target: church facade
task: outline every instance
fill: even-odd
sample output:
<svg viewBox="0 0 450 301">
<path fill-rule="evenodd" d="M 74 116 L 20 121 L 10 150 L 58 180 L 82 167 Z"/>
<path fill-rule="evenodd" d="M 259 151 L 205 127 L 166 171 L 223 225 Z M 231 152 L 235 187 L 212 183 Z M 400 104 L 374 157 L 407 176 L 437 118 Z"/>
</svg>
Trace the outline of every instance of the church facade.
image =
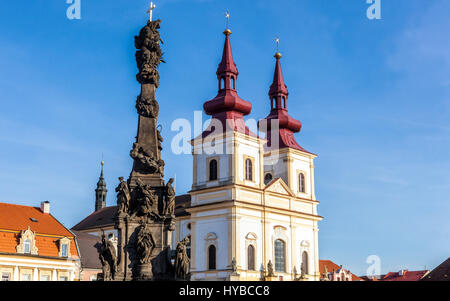
<svg viewBox="0 0 450 301">
<path fill-rule="evenodd" d="M 266 132 L 265 139 L 253 133 L 245 124 L 243 117 L 250 114 L 252 105 L 238 96 L 236 84 L 239 73 L 233 59 L 230 40 L 231 31 L 227 28 L 222 59 L 217 70 L 218 96 L 204 104 L 205 113 L 212 116 L 210 127 L 191 141 L 193 158 L 193 180 L 190 204 L 184 208 L 182 215 L 177 217 L 176 232 L 173 238 L 173 245 L 190 234 L 190 266 L 191 280 L 288 280 L 319 280 L 318 223 L 322 218 L 318 215 L 314 184 L 314 161 L 316 155 L 305 150 L 295 141 L 294 134 L 301 130 L 301 123 L 290 116 L 287 109 L 288 90 L 284 82 L 280 64 L 281 54 L 276 52 L 275 76 L 269 92 L 270 114 L 258 124 L 260 132 Z"/>
</svg>

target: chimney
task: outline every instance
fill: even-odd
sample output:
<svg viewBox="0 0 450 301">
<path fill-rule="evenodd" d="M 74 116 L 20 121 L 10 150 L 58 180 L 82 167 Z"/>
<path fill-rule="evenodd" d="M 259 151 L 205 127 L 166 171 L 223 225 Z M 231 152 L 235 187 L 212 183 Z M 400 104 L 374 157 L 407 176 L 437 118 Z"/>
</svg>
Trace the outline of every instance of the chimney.
<svg viewBox="0 0 450 301">
<path fill-rule="evenodd" d="M 407 270 L 406 270 L 403 269 L 399 271 L 399 276 L 404 276 Z"/>
<path fill-rule="evenodd" d="M 49 214 L 50 212 L 50 202 L 48 201 L 44 201 L 46 202 L 42 202 L 41 205 L 41 211 L 45 214 Z"/>
</svg>

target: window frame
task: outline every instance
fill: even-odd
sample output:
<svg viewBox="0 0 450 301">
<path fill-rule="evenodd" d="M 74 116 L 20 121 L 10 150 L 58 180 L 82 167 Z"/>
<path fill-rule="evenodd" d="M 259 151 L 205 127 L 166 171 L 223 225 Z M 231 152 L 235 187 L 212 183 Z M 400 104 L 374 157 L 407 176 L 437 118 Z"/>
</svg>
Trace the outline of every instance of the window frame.
<svg viewBox="0 0 450 301">
<path fill-rule="evenodd" d="M 32 243 L 31 239 L 27 238 L 24 240 L 23 247 L 24 254 L 31 254 L 32 244 Z"/>
<path fill-rule="evenodd" d="M 255 168 L 255 161 L 254 157 L 248 156 L 249 155 L 244 155 L 243 160 L 244 158 L 244 181 L 251 182 L 255 183 L 254 182 L 256 181 Z M 248 159 L 251 163 L 251 179 L 248 179 L 247 176 L 247 165 Z"/>
<path fill-rule="evenodd" d="M 307 189 L 306 172 L 304 171 L 298 171 L 297 174 L 297 185 L 298 185 L 297 189 L 298 193 L 305 194 L 307 193 Z M 301 184 L 300 177 L 303 176 L 303 182 L 302 180 L 303 185 L 299 185 Z M 301 187 L 302 186 L 303 190 L 300 189 Z"/>
<path fill-rule="evenodd" d="M 252 244 L 248 244 L 247 249 L 247 270 L 252 271 L 256 271 L 256 247 Z M 252 253 L 253 257 L 251 261 L 251 259 L 249 250 L 252 249 L 253 255 Z"/>
<path fill-rule="evenodd" d="M 272 172 L 267 172 L 266 174 L 265 172 L 264 179 L 264 183 L 266 186 L 271 182 L 272 182 L 274 178 Z M 266 178 L 269 174 L 271 178 L 270 181 L 269 180 L 266 184 Z"/>
<path fill-rule="evenodd" d="M 2 272 L 1 275 L 1 281 L 11 281 L 11 272 Z M 7 276 L 7 277 L 4 276 L 8 275 Z"/>
<path fill-rule="evenodd" d="M 219 167 L 220 163 L 220 158 L 217 156 L 213 157 L 207 158 L 207 162 L 206 166 L 207 172 L 207 182 L 214 182 L 219 180 L 220 176 L 220 171 Z M 216 179 L 211 180 L 211 163 L 213 160 L 216 161 Z"/>
<path fill-rule="evenodd" d="M 280 238 L 276 238 L 274 242 L 274 268 L 275 272 L 282 273 L 286 273 L 287 266 L 286 262 L 287 258 L 286 254 L 287 252 L 287 242 Z M 283 269 L 279 269 L 278 266 L 279 261 L 277 259 L 277 242 L 281 242 L 283 247 L 283 255 L 282 259 Z"/>
<path fill-rule="evenodd" d="M 301 254 L 301 264 L 302 268 L 304 265 L 305 269 L 305 274 L 308 275 L 309 275 L 309 252 L 305 250 L 303 250 Z M 306 256 L 306 261 L 305 258 L 305 254 Z"/>
<path fill-rule="evenodd" d="M 217 270 L 217 247 L 214 245 L 216 244 L 210 244 L 207 248 L 207 269 L 208 271 L 212 271 Z M 214 249 L 214 255 L 213 253 L 214 259 L 214 266 L 212 269 L 211 264 L 211 256 L 212 252 L 211 251 L 213 247 Z"/>
</svg>

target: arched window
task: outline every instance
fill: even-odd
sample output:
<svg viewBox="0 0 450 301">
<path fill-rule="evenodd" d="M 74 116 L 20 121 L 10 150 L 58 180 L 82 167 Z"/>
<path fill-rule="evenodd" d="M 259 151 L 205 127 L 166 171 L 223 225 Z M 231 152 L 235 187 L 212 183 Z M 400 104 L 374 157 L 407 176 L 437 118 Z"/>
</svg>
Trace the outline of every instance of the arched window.
<svg viewBox="0 0 450 301">
<path fill-rule="evenodd" d="M 308 254 L 305 250 L 302 254 L 302 269 L 305 275 L 308 275 L 309 274 L 309 270 L 308 266 L 309 268 L 308 258 Z"/>
<path fill-rule="evenodd" d="M 24 249 L 23 249 L 25 254 L 27 254 L 31 253 L 31 241 L 30 239 L 26 239 L 24 242 Z"/>
<path fill-rule="evenodd" d="M 251 159 L 247 158 L 245 161 L 245 179 L 249 181 L 253 181 L 253 164 Z"/>
<path fill-rule="evenodd" d="M 271 173 L 267 173 L 264 178 L 264 182 L 266 186 L 268 184 L 272 181 L 273 177 Z"/>
<path fill-rule="evenodd" d="M 249 245 L 248 248 L 247 252 L 248 252 L 247 256 L 248 262 L 248 270 L 250 270 L 254 271 L 255 269 L 255 249 L 253 245 Z"/>
<path fill-rule="evenodd" d="M 217 173 L 217 160 L 214 159 L 209 162 L 209 180 L 212 181 L 217 180 L 218 176 Z"/>
<path fill-rule="evenodd" d="M 232 89 L 236 90 L 234 89 L 236 89 L 235 82 L 235 78 L 233 77 L 231 77 L 231 85 Z"/>
<path fill-rule="evenodd" d="M 216 248 L 214 245 L 210 245 L 208 248 L 208 269 L 211 270 L 215 270 L 216 268 Z"/>
<path fill-rule="evenodd" d="M 305 175 L 303 173 L 299 173 L 299 192 L 304 193 L 305 193 L 306 189 L 305 191 Z"/>
<path fill-rule="evenodd" d="M 275 241 L 275 271 L 278 272 L 285 272 L 285 251 L 286 249 L 284 240 L 278 239 L 276 240 Z"/>
<path fill-rule="evenodd" d="M 226 88 L 226 81 L 225 77 L 222 77 L 221 79 L 221 83 L 220 88 L 221 90 Z"/>
<path fill-rule="evenodd" d="M 283 107 L 286 108 L 286 97 L 284 97 L 282 98 L 283 102 Z"/>
</svg>

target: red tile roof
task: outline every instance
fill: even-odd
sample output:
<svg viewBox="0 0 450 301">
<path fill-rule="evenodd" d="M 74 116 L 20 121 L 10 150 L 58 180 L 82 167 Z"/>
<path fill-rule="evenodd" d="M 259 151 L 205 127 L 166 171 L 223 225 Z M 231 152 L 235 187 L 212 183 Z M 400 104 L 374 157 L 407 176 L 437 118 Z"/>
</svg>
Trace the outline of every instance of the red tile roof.
<svg viewBox="0 0 450 301">
<path fill-rule="evenodd" d="M 18 231 L 25 230 L 29 227 L 34 232 L 41 234 L 58 235 L 62 236 L 73 237 L 73 234 L 68 230 L 50 214 L 45 214 L 37 207 L 26 206 L 4 203 L 0 203 L 0 229 L 5 230 L 14 230 Z M 38 222 L 33 222 L 30 218 L 34 218 Z"/>
<path fill-rule="evenodd" d="M 332 273 L 334 271 L 341 269 L 341 267 L 330 260 L 319 260 L 319 271 L 321 275 L 325 273 L 325 266 L 327 269 L 328 273 Z M 351 273 L 352 275 L 352 281 L 363 281 L 363 279 Z"/>
<path fill-rule="evenodd" d="M 58 240 L 64 237 L 68 238 L 72 241 L 70 251 L 73 257 L 79 257 L 74 239 L 74 235 L 59 222 L 50 214 L 45 214 L 37 207 L 26 206 L 3 203 L 0 203 L 0 252 L 9 253 L 16 253 L 16 248 L 19 243 L 21 231 L 29 228 L 36 234 L 35 238 L 39 256 L 45 256 L 58 257 L 59 249 L 59 244 Z M 35 222 L 30 219 L 32 219 L 37 220 Z"/>
<path fill-rule="evenodd" d="M 404 270 L 403 275 L 400 275 L 400 272 L 390 272 L 387 274 L 381 279 L 378 281 L 418 281 L 422 279 L 429 272 L 428 270 L 416 271 L 412 271 Z"/>
</svg>

